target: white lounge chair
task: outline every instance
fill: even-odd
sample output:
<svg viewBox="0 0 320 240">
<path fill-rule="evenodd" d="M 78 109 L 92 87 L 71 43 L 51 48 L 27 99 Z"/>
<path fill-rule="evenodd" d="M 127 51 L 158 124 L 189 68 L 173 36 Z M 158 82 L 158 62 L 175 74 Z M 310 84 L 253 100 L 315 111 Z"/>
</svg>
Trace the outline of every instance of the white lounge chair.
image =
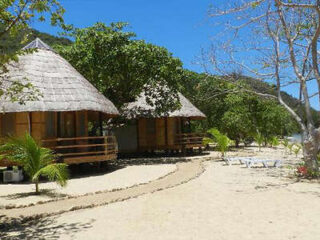
<svg viewBox="0 0 320 240">
<path fill-rule="evenodd" d="M 241 164 L 245 163 L 245 159 L 247 159 L 247 157 L 225 157 L 223 158 L 224 160 L 229 166 L 232 165 L 232 162 L 238 162 L 239 160 L 240 164 Z"/>
<path fill-rule="evenodd" d="M 264 167 L 268 168 L 269 167 L 268 163 L 273 162 L 273 166 L 276 167 L 280 167 L 281 165 L 281 160 L 263 159 L 261 159 L 253 157 L 224 157 L 224 161 L 230 166 L 234 162 L 238 162 L 239 160 L 240 164 L 241 164 L 245 163 L 248 168 L 250 168 L 255 164 L 262 163 Z"/>
<path fill-rule="evenodd" d="M 250 168 L 254 165 L 260 163 L 262 163 L 264 167 L 268 168 L 269 166 L 268 162 L 269 163 L 273 163 L 273 166 L 276 167 L 280 167 L 281 165 L 281 160 L 266 159 L 250 158 L 246 158 L 248 159 L 244 160 L 247 167 Z"/>
</svg>

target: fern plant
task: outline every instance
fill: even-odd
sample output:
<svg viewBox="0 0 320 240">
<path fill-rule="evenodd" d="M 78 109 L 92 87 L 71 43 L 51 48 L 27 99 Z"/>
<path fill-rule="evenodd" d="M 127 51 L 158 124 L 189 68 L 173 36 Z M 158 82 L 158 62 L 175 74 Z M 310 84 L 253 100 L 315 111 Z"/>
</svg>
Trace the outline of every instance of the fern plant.
<svg viewBox="0 0 320 240">
<path fill-rule="evenodd" d="M 215 142 L 217 145 L 218 150 L 221 152 L 221 156 L 224 157 L 225 155 L 225 153 L 229 148 L 232 142 L 227 136 L 227 135 L 222 134 L 218 129 L 214 128 L 207 130 L 207 132 L 213 137 L 209 138 L 207 137 L 203 139 L 203 144 L 207 144 Z"/>
<path fill-rule="evenodd" d="M 62 163 L 54 163 L 55 156 L 51 150 L 40 146 L 27 132 L 24 137 L 16 138 L 10 137 L 7 142 L 0 146 L 0 158 L 5 158 L 23 167 L 25 173 L 30 177 L 31 181 L 35 184 L 35 188 L 36 194 L 39 194 L 39 179 L 41 176 L 46 177 L 51 181 L 56 181 L 59 185 L 64 186 L 66 185 L 68 177 L 68 172 L 67 165 Z"/>
</svg>

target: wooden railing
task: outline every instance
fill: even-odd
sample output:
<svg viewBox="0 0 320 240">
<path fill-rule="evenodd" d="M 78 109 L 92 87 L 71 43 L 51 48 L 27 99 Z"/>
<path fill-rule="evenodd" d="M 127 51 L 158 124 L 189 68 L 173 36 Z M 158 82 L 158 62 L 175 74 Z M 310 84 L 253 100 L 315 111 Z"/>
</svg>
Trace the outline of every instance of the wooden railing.
<svg viewBox="0 0 320 240">
<path fill-rule="evenodd" d="M 177 145 L 179 145 L 186 148 L 193 147 L 200 147 L 204 144 L 202 144 L 203 139 L 205 136 L 205 134 L 201 133 L 184 133 L 180 134 L 176 134 L 175 143 Z"/>
<path fill-rule="evenodd" d="M 58 156 L 60 160 L 66 163 L 71 164 L 90 162 L 107 161 L 105 160 L 116 159 L 118 150 L 117 147 L 117 142 L 115 136 L 100 136 L 96 137 L 84 137 L 66 138 L 62 138 L 50 139 L 42 140 L 43 146 L 52 149 Z"/>
</svg>

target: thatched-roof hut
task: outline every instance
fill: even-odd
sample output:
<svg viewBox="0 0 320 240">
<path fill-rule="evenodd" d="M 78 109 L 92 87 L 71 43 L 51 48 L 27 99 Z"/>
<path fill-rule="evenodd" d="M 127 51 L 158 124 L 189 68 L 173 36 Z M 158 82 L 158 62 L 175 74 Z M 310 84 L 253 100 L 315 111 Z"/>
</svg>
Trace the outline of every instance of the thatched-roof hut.
<svg viewBox="0 0 320 240">
<path fill-rule="evenodd" d="M 63 58 L 52 50 L 49 46 L 37 38 L 26 46 L 24 49 L 35 49 L 29 53 L 19 56 L 19 61 L 8 64 L 8 71 L 4 76 L 4 82 L 3 86 L 10 86 L 10 82 L 18 80 L 22 82 L 30 82 L 40 93 L 38 100 L 32 101 L 28 101 L 22 105 L 16 102 L 12 102 L 7 99 L 1 99 L 0 108 L 3 112 L 0 116 L 0 136 L 4 137 L 8 135 L 21 135 L 28 131 L 37 139 L 61 153 L 65 162 L 70 163 L 75 163 L 107 160 L 116 156 L 114 151 L 108 151 L 108 147 L 111 137 L 102 136 L 102 121 L 115 116 L 119 115 L 118 111 L 111 101 L 105 97 Z M 100 129 L 99 133 L 94 131 Z"/>
<path fill-rule="evenodd" d="M 196 147 L 202 148 L 203 134 L 195 133 L 191 133 L 190 121 L 203 119 L 207 117 L 179 92 L 178 95 L 180 102 L 181 108 L 160 116 L 155 114 L 155 107 L 149 105 L 144 92 L 142 92 L 135 102 L 127 103 L 123 110 L 123 116 L 131 120 L 129 124 L 124 127 L 118 128 L 115 131 L 119 145 L 119 151 L 125 153 L 143 152 L 147 151 L 166 150 L 164 151 L 173 150 L 182 151 Z"/>
</svg>

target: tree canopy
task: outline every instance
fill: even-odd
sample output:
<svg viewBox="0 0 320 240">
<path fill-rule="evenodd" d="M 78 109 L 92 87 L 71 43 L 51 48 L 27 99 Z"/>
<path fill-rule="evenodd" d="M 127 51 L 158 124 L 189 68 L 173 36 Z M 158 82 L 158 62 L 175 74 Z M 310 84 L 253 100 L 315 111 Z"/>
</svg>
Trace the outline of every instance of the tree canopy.
<svg viewBox="0 0 320 240">
<path fill-rule="evenodd" d="M 177 58 L 173 57 L 171 53 L 165 48 L 154 45 L 141 40 L 135 39 L 136 33 L 125 31 L 126 23 L 118 22 L 120 23 L 111 23 L 109 27 L 103 23 L 98 23 L 90 27 L 82 29 L 76 29 L 70 34 L 75 40 L 71 46 L 63 47 L 58 49 L 61 55 L 67 59 L 71 64 L 118 107 L 128 102 L 133 101 L 138 94 L 145 90 L 147 99 L 151 105 L 155 105 L 160 112 L 165 112 L 174 109 L 178 107 L 177 89 L 179 82 L 183 81 L 183 76 L 182 62 Z M 157 96 L 156 101 L 151 101 L 153 98 L 152 94 L 157 90 Z M 168 89 L 161 86 L 168 86 Z M 163 89 L 170 90 L 165 92 Z"/>
<path fill-rule="evenodd" d="M 203 131 L 211 127 L 215 127 L 225 133 L 238 144 L 239 142 L 253 137 L 259 131 L 266 139 L 275 136 L 285 136 L 299 131 L 297 124 L 288 112 L 273 99 L 265 99 L 253 94 L 239 90 L 239 85 L 248 90 L 252 90 L 253 80 L 250 86 L 245 78 L 238 80 L 237 84 L 233 84 L 232 77 L 211 76 L 206 74 L 200 74 L 188 71 L 186 73 L 186 80 L 181 86 L 181 92 L 191 100 L 200 110 L 206 114 L 208 119 L 195 123 L 194 128 Z M 272 89 L 271 85 L 268 90 Z"/>
</svg>

